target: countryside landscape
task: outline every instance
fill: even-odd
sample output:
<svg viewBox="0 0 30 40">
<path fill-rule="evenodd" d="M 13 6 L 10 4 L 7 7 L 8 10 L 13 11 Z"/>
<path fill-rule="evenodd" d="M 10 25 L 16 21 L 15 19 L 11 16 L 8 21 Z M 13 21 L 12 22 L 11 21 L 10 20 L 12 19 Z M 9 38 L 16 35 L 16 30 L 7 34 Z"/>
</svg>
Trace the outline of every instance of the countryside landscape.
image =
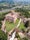
<svg viewBox="0 0 30 40">
<path fill-rule="evenodd" d="M 30 40 L 30 0 L 0 0 L 0 40 Z"/>
</svg>

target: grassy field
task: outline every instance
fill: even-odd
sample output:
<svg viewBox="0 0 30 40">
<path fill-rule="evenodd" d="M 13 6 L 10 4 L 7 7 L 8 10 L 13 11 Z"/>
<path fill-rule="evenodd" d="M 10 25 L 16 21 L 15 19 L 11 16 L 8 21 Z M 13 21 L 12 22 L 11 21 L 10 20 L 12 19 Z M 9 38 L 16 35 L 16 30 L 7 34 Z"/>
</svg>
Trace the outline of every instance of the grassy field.
<svg viewBox="0 0 30 40">
<path fill-rule="evenodd" d="M 18 21 L 17 19 L 15 24 L 13 23 L 9 23 L 11 22 L 6 21 L 6 30 L 9 31 L 14 28 L 15 28 L 15 27 L 18 23 L 19 19 Z"/>
<path fill-rule="evenodd" d="M 25 28 L 24 23 L 21 23 L 19 27 L 19 29 L 23 30 L 22 29 L 24 30 Z"/>
<path fill-rule="evenodd" d="M 15 25 L 14 23 L 9 23 L 11 22 L 6 21 L 6 30 L 9 31 L 14 28 L 15 28 L 19 21 L 20 20 L 16 20 L 16 21 Z M 19 29 L 24 29 L 24 24 L 22 22 L 21 25 L 20 24 Z"/>
</svg>

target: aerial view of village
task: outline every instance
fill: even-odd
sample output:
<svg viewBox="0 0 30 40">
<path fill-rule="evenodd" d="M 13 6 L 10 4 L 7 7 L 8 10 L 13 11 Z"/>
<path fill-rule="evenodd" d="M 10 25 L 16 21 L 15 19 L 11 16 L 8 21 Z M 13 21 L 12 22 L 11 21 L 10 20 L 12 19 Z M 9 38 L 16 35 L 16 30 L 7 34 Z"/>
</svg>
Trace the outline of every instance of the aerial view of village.
<svg viewBox="0 0 30 40">
<path fill-rule="evenodd" d="M 30 0 L 0 0 L 0 40 L 30 40 Z"/>
</svg>

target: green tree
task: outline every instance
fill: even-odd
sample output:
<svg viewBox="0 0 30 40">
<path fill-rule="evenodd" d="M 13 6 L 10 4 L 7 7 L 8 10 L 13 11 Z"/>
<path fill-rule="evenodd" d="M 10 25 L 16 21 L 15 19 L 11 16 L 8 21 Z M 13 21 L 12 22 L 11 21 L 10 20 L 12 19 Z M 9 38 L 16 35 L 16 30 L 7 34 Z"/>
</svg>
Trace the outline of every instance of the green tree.
<svg viewBox="0 0 30 40">
<path fill-rule="evenodd" d="M 1 29 L 0 31 L 0 40 L 7 40 L 7 34 L 5 34 Z"/>
<path fill-rule="evenodd" d="M 30 18 L 30 15 L 28 11 L 28 10 L 21 8 L 17 8 L 16 7 L 15 12 L 21 12 L 21 15 L 23 15 L 28 18 L 29 16 Z"/>
<path fill-rule="evenodd" d="M 2 25 L 2 24 L 0 20 L 0 30 Z"/>
</svg>

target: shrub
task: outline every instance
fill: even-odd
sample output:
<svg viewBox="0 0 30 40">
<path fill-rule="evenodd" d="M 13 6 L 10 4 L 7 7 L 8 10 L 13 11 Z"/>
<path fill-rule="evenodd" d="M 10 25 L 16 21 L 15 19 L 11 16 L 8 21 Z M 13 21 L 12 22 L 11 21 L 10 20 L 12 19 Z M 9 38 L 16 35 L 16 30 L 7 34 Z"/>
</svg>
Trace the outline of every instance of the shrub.
<svg viewBox="0 0 30 40">
<path fill-rule="evenodd" d="M 2 24 L 0 20 L 0 30 L 2 25 Z"/>
<path fill-rule="evenodd" d="M 16 7 L 15 12 L 21 12 L 21 14 L 28 18 L 29 16 L 30 18 L 30 15 L 28 11 L 28 10 L 21 8 L 17 8 Z"/>
<path fill-rule="evenodd" d="M 0 31 L 0 40 L 7 40 L 7 34 L 5 34 L 1 29 Z"/>
<path fill-rule="evenodd" d="M 23 40 L 28 40 L 28 38 L 24 37 Z"/>
</svg>

